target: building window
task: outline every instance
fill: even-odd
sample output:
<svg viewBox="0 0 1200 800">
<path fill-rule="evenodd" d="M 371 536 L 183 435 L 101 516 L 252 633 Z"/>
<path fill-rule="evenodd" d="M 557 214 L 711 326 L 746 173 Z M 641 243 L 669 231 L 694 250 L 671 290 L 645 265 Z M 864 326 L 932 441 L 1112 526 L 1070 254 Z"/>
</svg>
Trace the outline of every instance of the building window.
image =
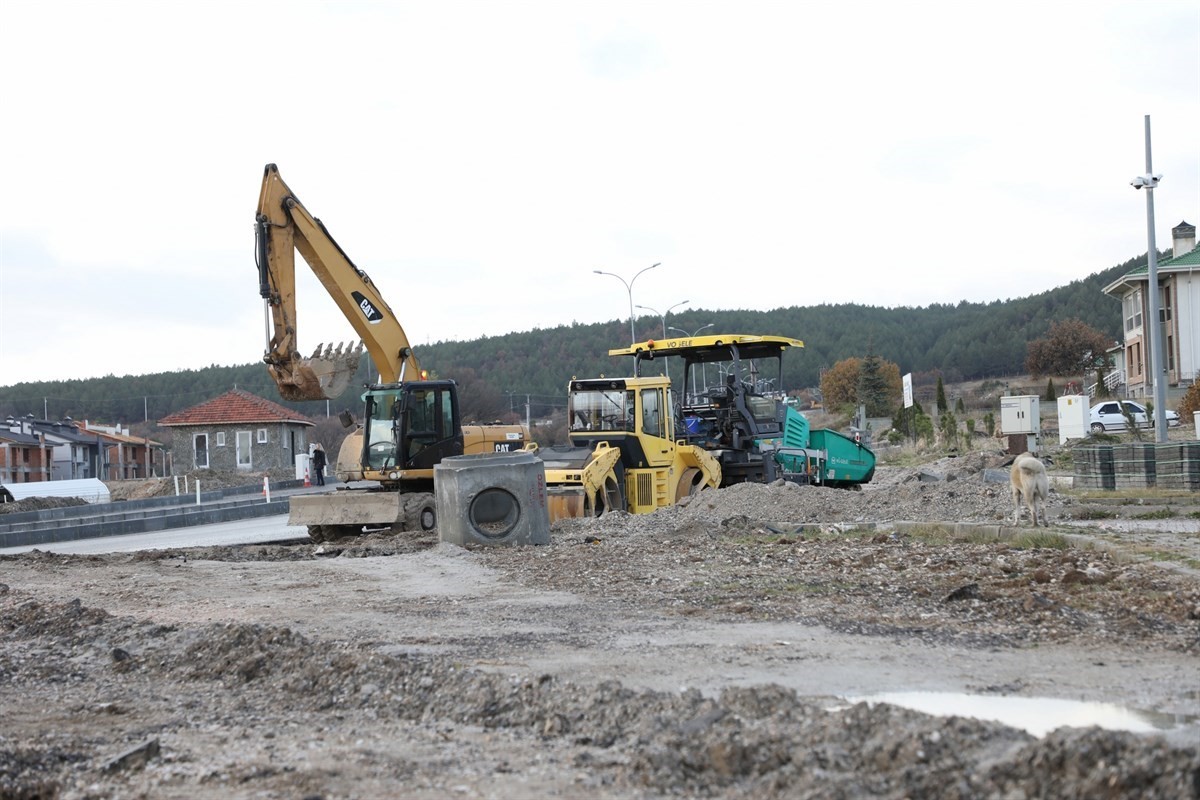
<svg viewBox="0 0 1200 800">
<path fill-rule="evenodd" d="M 225 436 L 225 432 L 216 432 L 216 438 L 215 443 L 217 447 L 222 447 L 226 446 Z"/>
<path fill-rule="evenodd" d="M 237 437 L 236 452 L 236 464 L 238 468 L 250 468 L 252 465 L 252 452 L 251 431 L 238 431 L 236 435 Z"/>
<path fill-rule="evenodd" d="M 268 434 L 267 429 L 263 428 L 257 430 L 257 443 L 268 443 Z"/>
<path fill-rule="evenodd" d="M 1134 330 L 1142 328 L 1142 294 L 1139 289 L 1126 295 L 1124 299 L 1124 308 L 1125 330 L 1127 333 Z"/>
</svg>

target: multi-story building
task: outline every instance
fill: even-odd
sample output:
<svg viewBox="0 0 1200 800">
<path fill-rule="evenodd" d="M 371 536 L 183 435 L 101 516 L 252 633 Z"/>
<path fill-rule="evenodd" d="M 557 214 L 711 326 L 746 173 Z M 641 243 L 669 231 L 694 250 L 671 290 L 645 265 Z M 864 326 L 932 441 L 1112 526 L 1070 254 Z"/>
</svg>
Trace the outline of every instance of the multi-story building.
<svg viewBox="0 0 1200 800">
<path fill-rule="evenodd" d="M 80 427 L 82 432 L 98 435 L 103 455 L 100 478 L 104 480 L 132 480 L 165 475 L 165 447 L 160 443 L 145 437 L 131 436 L 129 429 L 119 425 L 108 426 L 91 423 L 85 420 Z"/>
<path fill-rule="evenodd" d="M 1173 241 L 1172 257 L 1157 263 L 1159 318 L 1167 398 L 1177 398 L 1196 381 L 1200 368 L 1200 247 L 1196 247 L 1196 227 L 1184 221 L 1172 229 Z M 1152 383 L 1150 354 L 1149 273 L 1147 265 L 1127 273 L 1102 290 L 1122 303 L 1124 325 L 1122 378 L 1124 396 L 1143 397 L 1151 395 Z"/>
<path fill-rule="evenodd" d="M 10 416 L 0 431 L 0 484 L 9 484 L 47 481 L 51 479 L 51 467 L 54 445 L 47 442 L 44 436 L 33 430 L 29 419 L 16 419 Z"/>
</svg>

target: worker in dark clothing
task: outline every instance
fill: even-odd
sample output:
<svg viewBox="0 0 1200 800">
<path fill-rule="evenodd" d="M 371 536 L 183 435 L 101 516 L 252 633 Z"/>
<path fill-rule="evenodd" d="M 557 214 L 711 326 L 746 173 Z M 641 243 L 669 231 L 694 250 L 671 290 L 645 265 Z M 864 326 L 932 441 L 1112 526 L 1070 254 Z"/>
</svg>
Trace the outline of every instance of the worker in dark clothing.
<svg viewBox="0 0 1200 800">
<path fill-rule="evenodd" d="M 314 475 L 314 484 L 321 486 L 325 485 L 324 474 L 326 463 L 326 453 L 319 444 L 315 448 L 311 458 Z"/>
</svg>

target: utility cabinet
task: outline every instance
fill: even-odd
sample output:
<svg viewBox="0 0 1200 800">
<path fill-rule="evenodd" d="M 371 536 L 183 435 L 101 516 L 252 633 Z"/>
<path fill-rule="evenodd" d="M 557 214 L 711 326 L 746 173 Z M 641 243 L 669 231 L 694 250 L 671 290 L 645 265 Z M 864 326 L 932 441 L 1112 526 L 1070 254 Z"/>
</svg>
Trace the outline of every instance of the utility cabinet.
<svg viewBox="0 0 1200 800">
<path fill-rule="evenodd" d="M 1021 434 L 1037 434 L 1040 430 L 1039 396 L 1034 395 L 1025 396 L 1007 396 L 1001 398 L 1001 430 L 1004 435 Z"/>
<path fill-rule="evenodd" d="M 1089 398 L 1085 395 L 1067 395 L 1057 398 L 1058 410 L 1059 436 L 1060 444 L 1064 444 L 1070 439 L 1077 439 L 1084 438 L 1088 435 L 1090 418 Z"/>
</svg>

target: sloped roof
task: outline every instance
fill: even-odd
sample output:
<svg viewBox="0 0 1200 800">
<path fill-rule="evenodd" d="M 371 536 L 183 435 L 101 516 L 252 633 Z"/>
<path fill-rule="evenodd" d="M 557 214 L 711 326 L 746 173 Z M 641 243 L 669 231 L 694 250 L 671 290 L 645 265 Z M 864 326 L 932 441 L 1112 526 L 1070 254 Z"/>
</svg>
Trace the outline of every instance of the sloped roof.
<svg viewBox="0 0 1200 800">
<path fill-rule="evenodd" d="M 37 420 L 30 423 L 33 431 L 40 433 L 53 440 L 60 443 L 73 443 L 91 446 L 97 443 L 97 434 L 81 430 L 79 426 L 68 418 L 67 420 L 55 422 Z"/>
<path fill-rule="evenodd" d="M 81 426 L 81 430 L 101 437 L 114 443 L 122 443 L 134 445 L 142 445 L 154 447 L 163 447 L 162 443 L 145 437 L 134 436 L 109 432 L 90 427 L 86 423 Z"/>
<path fill-rule="evenodd" d="M 310 426 L 315 424 L 303 415 L 279 404 L 239 389 L 233 389 L 215 398 L 159 419 L 159 425 L 164 427 L 179 426 L 220 425 L 246 423 L 271 423 L 288 422 Z"/>
<path fill-rule="evenodd" d="M 1156 270 L 1159 274 L 1192 270 L 1200 267 L 1200 243 L 1191 250 L 1179 256 L 1163 259 L 1157 262 Z M 1129 271 L 1102 290 L 1106 294 L 1122 293 L 1127 289 L 1133 289 L 1137 283 L 1145 283 L 1149 278 L 1149 265 L 1145 264 Z"/>
<path fill-rule="evenodd" d="M 1161 271 L 1166 270 L 1192 268 L 1200 266 L 1200 245 L 1196 245 L 1192 250 L 1177 257 L 1166 258 L 1157 262 L 1157 269 Z M 1149 269 L 1148 264 L 1136 268 L 1125 274 L 1124 279 L 1139 276 L 1148 277 Z"/>
<path fill-rule="evenodd" d="M 0 429 L 0 442 L 7 442 L 27 446 L 38 446 L 43 443 L 37 436 L 9 430 Z"/>
<path fill-rule="evenodd" d="M 1180 256 L 1171 258 L 1159 263 L 1159 268 L 1172 268 L 1193 267 L 1200 266 L 1200 244 L 1190 251 Z"/>
</svg>

